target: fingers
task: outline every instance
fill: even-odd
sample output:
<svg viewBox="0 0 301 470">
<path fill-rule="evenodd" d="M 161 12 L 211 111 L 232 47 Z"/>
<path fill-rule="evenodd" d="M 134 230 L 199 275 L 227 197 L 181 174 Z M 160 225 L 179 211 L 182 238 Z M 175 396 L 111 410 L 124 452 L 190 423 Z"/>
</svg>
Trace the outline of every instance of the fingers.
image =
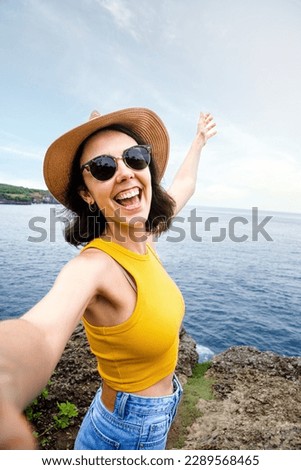
<svg viewBox="0 0 301 470">
<path fill-rule="evenodd" d="M 213 117 L 211 113 L 205 113 L 201 112 L 200 115 L 200 119 L 204 121 L 206 124 L 210 123 L 213 119 Z"/>
<path fill-rule="evenodd" d="M 208 133 L 207 137 L 208 139 L 216 135 L 217 133 L 217 131 L 213 131 L 213 132 Z"/>
<path fill-rule="evenodd" d="M 198 124 L 201 128 L 205 128 L 206 131 L 210 133 L 210 137 L 216 134 L 216 130 L 215 132 L 209 132 L 216 127 L 216 123 L 213 121 L 213 117 L 211 113 L 205 113 L 201 112 Z"/>
<path fill-rule="evenodd" d="M 216 135 L 217 131 L 216 130 L 216 124 L 213 119 L 213 117 L 210 113 L 206 113 L 200 112 L 199 120 L 198 121 L 197 126 L 197 130 L 195 138 L 196 139 L 195 141 L 200 148 L 201 148 L 207 143 L 208 139 L 209 139 Z"/>
<path fill-rule="evenodd" d="M 207 124 L 206 129 L 207 127 L 208 132 L 209 131 L 214 128 L 216 127 L 216 123 L 214 122 L 210 124 Z"/>
</svg>

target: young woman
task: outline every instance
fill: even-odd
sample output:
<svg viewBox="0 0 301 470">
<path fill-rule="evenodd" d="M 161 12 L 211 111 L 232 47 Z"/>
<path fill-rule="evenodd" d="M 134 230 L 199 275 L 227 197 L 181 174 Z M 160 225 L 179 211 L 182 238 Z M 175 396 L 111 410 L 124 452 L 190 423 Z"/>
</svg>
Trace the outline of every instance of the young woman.
<svg viewBox="0 0 301 470">
<path fill-rule="evenodd" d="M 40 391 L 47 382 L 62 354 L 68 339 L 79 322 L 83 321 L 91 349 L 97 359 L 102 383 L 83 421 L 75 443 L 75 449 L 164 449 L 168 433 L 183 390 L 174 372 L 177 360 L 179 333 L 184 313 L 184 304 L 180 291 L 165 271 L 156 253 L 153 238 L 168 229 L 173 216 L 184 206 L 194 192 L 200 153 L 209 138 L 216 134 L 212 115 L 201 113 L 192 145 L 167 192 L 159 185 L 168 161 L 169 139 L 165 126 L 155 112 L 142 108 L 129 108 L 102 116 L 93 111 L 89 121 L 61 136 L 49 148 L 45 156 L 44 173 L 46 183 L 53 196 L 70 211 L 71 219 L 65 235 L 70 243 L 83 246 L 82 252 L 63 267 L 50 291 L 41 301 L 19 319 L 2 321 L 0 327 L 0 448 L 20 449 L 35 448 L 30 428 L 22 415 L 22 410 Z"/>
</svg>

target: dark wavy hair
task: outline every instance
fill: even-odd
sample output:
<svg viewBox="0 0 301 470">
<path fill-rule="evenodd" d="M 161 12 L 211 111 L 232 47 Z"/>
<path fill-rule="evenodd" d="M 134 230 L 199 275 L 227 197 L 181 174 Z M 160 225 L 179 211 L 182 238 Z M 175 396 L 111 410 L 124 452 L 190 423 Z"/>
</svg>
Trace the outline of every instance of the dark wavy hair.
<svg viewBox="0 0 301 470">
<path fill-rule="evenodd" d="M 69 208 L 64 210 L 65 222 L 64 236 L 67 242 L 75 246 L 85 245 L 92 240 L 101 236 L 104 232 L 107 222 L 103 213 L 98 209 L 92 213 L 89 208 L 89 206 L 80 196 L 79 191 L 86 188 L 80 169 L 80 160 L 85 145 L 90 138 L 99 132 L 106 130 L 115 130 L 126 134 L 133 138 L 139 144 L 146 144 L 149 142 L 144 142 L 130 130 L 117 125 L 107 127 L 97 131 L 84 140 L 78 149 L 71 168 L 69 183 L 66 194 L 66 204 Z M 149 215 L 145 227 L 147 233 L 152 233 L 158 236 L 169 229 L 174 214 L 175 202 L 173 198 L 165 191 L 158 181 L 157 170 L 154 155 L 149 166 L 151 175 L 152 197 L 151 205 Z"/>
</svg>

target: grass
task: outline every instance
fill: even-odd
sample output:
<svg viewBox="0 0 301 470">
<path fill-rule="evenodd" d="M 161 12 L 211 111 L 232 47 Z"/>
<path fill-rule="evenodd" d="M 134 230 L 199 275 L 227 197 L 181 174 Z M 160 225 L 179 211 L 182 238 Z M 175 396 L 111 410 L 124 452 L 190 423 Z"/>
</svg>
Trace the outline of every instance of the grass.
<svg viewBox="0 0 301 470">
<path fill-rule="evenodd" d="M 211 367 L 211 362 L 204 362 L 195 366 L 192 377 L 188 379 L 187 383 L 184 387 L 184 392 L 174 424 L 174 432 L 170 433 L 168 448 L 179 449 L 183 448 L 188 433 L 188 429 L 195 421 L 195 420 L 201 416 L 200 412 L 197 408 L 197 404 L 200 399 L 209 400 L 215 399 L 214 398 L 212 390 L 213 379 L 209 379 L 205 377 L 205 373 Z"/>
</svg>

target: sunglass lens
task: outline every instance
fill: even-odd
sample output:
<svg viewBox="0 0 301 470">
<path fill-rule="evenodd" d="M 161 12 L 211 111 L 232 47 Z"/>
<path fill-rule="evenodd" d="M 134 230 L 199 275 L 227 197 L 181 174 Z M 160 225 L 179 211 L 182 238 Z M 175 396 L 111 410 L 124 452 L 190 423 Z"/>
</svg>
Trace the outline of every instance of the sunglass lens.
<svg viewBox="0 0 301 470">
<path fill-rule="evenodd" d="M 116 164 L 113 158 L 112 158 L 108 156 L 101 156 L 103 157 L 96 158 L 92 164 L 90 166 L 90 170 L 93 176 L 97 179 L 101 181 L 105 181 L 111 178 L 112 178 L 115 173 L 116 169 Z"/>
<path fill-rule="evenodd" d="M 128 150 L 126 155 L 125 156 L 125 160 L 127 165 L 131 168 L 135 170 L 141 170 L 145 168 L 149 165 L 150 161 L 150 153 L 148 149 L 144 147 L 140 146 L 142 147 L 134 147 Z"/>
</svg>

